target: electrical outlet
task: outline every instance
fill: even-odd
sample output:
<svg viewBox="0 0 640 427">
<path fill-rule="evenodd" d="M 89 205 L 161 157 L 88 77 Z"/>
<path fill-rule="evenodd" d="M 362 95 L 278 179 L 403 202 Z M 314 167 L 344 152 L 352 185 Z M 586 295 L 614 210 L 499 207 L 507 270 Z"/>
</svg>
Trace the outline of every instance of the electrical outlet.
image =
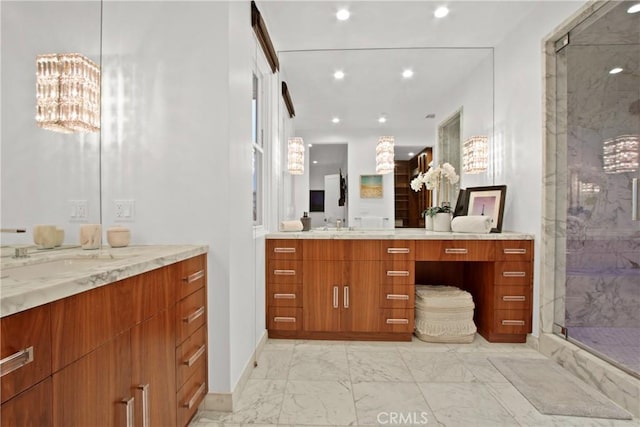
<svg viewBox="0 0 640 427">
<path fill-rule="evenodd" d="M 127 222 L 129 221 L 133 221 L 135 217 L 134 212 L 134 200 L 114 200 L 115 216 L 116 221 L 123 221 Z"/>
</svg>

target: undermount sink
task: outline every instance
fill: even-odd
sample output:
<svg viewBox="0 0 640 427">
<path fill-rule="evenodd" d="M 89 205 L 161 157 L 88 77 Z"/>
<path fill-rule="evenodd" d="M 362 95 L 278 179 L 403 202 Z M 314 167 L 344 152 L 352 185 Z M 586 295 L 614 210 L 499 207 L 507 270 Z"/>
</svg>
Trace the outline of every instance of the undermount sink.
<svg viewBox="0 0 640 427">
<path fill-rule="evenodd" d="M 68 272 L 84 271 L 88 269 L 104 266 L 106 264 L 124 259 L 106 255 L 99 255 L 88 257 L 78 256 L 68 257 L 31 264 L 7 268 L 3 268 L 1 274 L 1 278 L 8 278 L 21 281 L 47 277 Z"/>
</svg>

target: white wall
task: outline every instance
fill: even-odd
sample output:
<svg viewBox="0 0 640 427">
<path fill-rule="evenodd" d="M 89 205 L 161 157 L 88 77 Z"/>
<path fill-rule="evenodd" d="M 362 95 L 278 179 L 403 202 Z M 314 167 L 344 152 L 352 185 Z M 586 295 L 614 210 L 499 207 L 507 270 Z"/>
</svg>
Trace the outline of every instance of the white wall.
<svg viewBox="0 0 640 427">
<path fill-rule="evenodd" d="M 535 234 L 535 246 L 533 328 L 534 335 L 538 335 L 539 321 L 540 263 L 542 216 L 543 136 L 543 38 L 585 3 L 578 1 L 564 2 L 545 2 L 536 5 L 531 14 L 495 48 L 495 126 L 495 139 L 497 165 L 495 163 L 496 183 L 506 183 L 507 189 L 503 230 L 514 230 Z"/>
</svg>

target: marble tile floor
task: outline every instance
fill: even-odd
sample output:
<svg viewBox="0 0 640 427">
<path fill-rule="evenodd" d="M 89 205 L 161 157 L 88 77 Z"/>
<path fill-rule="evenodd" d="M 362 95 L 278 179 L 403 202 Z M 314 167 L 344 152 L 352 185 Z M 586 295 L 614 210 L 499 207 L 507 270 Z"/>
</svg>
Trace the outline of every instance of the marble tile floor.
<svg viewBox="0 0 640 427">
<path fill-rule="evenodd" d="M 240 397 L 234 413 L 200 412 L 194 418 L 189 427 L 276 426 L 397 426 L 401 425 L 463 427 L 527 426 L 588 426 L 639 427 L 638 419 L 628 421 L 575 417 L 541 415 L 493 366 L 487 358 L 506 355 L 516 358 L 546 358 L 525 344 L 503 344 L 489 343 L 477 334 L 472 344 L 432 344 L 416 340 L 404 343 L 284 340 L 268 340 Z"/>
</svg>

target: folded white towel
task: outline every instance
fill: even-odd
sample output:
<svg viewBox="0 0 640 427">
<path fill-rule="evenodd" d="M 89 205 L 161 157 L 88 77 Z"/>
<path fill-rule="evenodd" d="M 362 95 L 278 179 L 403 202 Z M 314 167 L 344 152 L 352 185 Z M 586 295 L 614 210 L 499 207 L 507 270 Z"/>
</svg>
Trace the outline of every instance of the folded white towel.
<svg viewBox="0 0 640 427">
<path fill-rule="evenodd" d="M 302 231 L 303 229 L 303 225 L 301 221 L 299 220 L 288 220 L 286 221 L 281 221 L 280 224 L 280 231 L 287 232 L 293 232 Z"/>
<path fill-rule="evenodd" d="M 478 215 L 474 216 L 459 216 L 452 219 L 451 228 L 453 232 L 468 233 L 490 233 L 492 226 L 492 219 L 488 216 L 481 216 Z"/>
</svg>

